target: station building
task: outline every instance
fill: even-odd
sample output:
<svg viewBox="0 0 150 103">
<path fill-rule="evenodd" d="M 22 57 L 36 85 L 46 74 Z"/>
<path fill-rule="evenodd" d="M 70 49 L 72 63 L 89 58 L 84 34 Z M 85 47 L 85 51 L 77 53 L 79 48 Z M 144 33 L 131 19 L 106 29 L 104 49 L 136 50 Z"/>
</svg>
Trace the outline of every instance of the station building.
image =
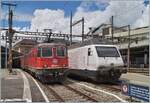
<svg viewBox="0 0 150 103">
<path fill-rule="evenodd" d="M 121 28 L 113 27 L 113 42 L 118 46 L 122 56 L 125 63 L 127 63 L 127 55 L 128 45 L 130 48 L 130 67 L 134 67 L 145 68 L 145 67 L 147 68 L 149 64 L 149 26 L 144 26 L 146 27 L 143 27 L 132 29 L 129 30 L 126 26 L 126 28 Z M 112 40 L 112 26 L 109 24 L 103 24 L 95 28 L 90 28 L 90 32 L 88 32 L 89 35 L 93 35 L 93 37 L 99 36 L 98 37 L 110 39 Z M 130 34 L 130 47 L 129 44 L 129 32 Z"/>
</svg>

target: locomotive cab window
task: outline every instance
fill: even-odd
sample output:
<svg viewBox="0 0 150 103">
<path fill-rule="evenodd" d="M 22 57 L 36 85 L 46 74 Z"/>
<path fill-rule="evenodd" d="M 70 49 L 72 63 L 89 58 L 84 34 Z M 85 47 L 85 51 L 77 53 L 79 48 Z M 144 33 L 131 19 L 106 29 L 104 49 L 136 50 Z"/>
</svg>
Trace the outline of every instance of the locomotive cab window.
<svg viewBox="0 0 150 103">
<path fill-rule="evenodd" d="M 96 50 L 99 57 L 120 57 L 118 52 L 116 48 L 114 47 L 106 47 L 100 46 L 96 46 Z"/>
<path fill-rule="evenodd" d="M 57 47 L 57 56 L 66 56 L 67 52 L 65 47 Z"/>
<path fill-rule="evenodd" d="M 43 47 L 42 50 L 42 57 L 48 57 L 52 56 L 52 48 L 47 47 Z"/>
<path fill-rule="evenodd" d="M 48 57 L 52 56 L 52 49 L 50 48 L 45 47 L 41 48 L 39 46 L 37 56 L 40 57 Z"/>
<path fill-rule="evenodd" d="M 41 57 L 41 48 L 38 48 L 37 57 Z"/>
</svg>

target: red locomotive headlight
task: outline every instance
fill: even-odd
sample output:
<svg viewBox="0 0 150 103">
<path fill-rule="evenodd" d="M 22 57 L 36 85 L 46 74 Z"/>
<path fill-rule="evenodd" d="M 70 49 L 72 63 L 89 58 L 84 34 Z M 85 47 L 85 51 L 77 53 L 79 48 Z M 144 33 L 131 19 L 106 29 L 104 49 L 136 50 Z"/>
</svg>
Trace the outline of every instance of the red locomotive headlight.
<svg viewBox="0 0 150 103">
<path fill-rule="evenodd" d="M 45 68 L 49 67 L 47 65 L 43 65 L 44 69 Z"/>
<path fill-rule="evenodd" d="M 63 63 L 63 67 L 66 67 L 68 65 L 64 64 Z"/>
</svg>

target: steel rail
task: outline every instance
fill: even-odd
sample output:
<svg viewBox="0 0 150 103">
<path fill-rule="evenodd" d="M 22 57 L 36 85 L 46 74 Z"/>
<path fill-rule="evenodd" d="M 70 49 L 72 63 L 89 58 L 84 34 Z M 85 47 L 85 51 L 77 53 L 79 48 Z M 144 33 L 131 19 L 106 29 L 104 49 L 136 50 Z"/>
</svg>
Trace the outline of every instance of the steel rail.
<svg viewBox="0 0 150 103">
<path fill-rule="evenodd" d="M 112 85 L 108 85 L 102 84 L 104 85 L 99 85 L 104 89 L 109 90 L 113 92 L 113 91 L 117 92 L 121 92 L 121 88 L 117 85 L 118 86 L 114 85 L 116 86 Z"/>
<path fill-rule="evenodd" d="M 94 102 L 99 102 L 97 100 L 83 93 L 78 90 L 73 88 L 73 87 L 63 84 L 64 86 L 70 90 L 75 92 L 80 95 L 85 97 L 89 99 L 87 100 L 92 100 Z"/>
<path fill-rule="evenodd" d="M 64 100 L 54 89 L 47 85 L 45 86 L 48 90 L 52 91 L 51 92 L 54 96 L 59 102 L 64 102 Z"/>
</svg>

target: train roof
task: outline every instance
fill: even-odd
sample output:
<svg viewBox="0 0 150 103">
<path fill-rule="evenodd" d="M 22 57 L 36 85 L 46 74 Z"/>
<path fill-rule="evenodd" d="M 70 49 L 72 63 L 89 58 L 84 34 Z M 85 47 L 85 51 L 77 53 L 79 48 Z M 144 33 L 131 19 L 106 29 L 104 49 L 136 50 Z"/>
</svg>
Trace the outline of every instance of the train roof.
<svg viewBox="0 0 150 103">
<path fill-rule="evenodd" d="M 65 44 L 61 43 L 41 43 L 35 46 L 49 46 L 56 45 L 60 45 L 67 46 Z"/>
<path fill-rule="evenodd" d="M 74 44 L 68 47 L 70 49 L 81 47 L 89 45 L 98 45 L 96 44 L 103 45 L 113 45 L 112 41 L 104 39 L 99 39 L 95 38 L 93 39 L 87 40 L 83 42 L 77 43 Z"/>
<path fill-rule="evenodd" d="M 59 38 L 51 38 L 50 40 L 46 41 L 43 42 L 46 43 L 59 43 L 67 45 L 71 44 L 70 43 L 70 41 L 65 39 Z"/>
</svg>

